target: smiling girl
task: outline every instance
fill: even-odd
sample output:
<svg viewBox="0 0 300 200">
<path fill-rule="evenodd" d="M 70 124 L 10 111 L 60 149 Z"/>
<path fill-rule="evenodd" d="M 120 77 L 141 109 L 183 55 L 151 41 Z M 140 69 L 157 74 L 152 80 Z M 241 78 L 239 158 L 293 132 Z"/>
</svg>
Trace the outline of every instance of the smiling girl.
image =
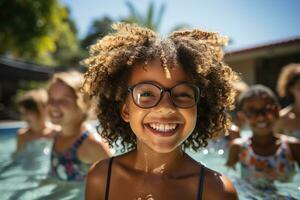
<svg viewBox="0 0 300 200">
<path fill-rule="evenodd" d="M 224 176 L 203 166 L 186 154 L 184 148 L 199 150 L 207 144 L 207 139 L 211 138 L 213 134 L 228 127 L 226 110 L 233 102 L 234 97 L 232 85 L 235 75 L 227 65 L 223 64 L 221 46 L 225 40 L 214 33 L 204 32 L 197 29 L 172 33 L 168 38 L 162 40 L 151 30 L 134 25 L 122 24 L 114 24 L 116 32 L 103 38 L 90 48 L 90 56 L 86 61 L 89 69 L 85 76 L 84 90 L 98 98 L 98 118 L 103 129 L 101 135 L 112 145 L 120 142 L 124 150 L 129 150 L 125 154 L 102 161 L 92 166 L 89 172 L 86 189 L 86 199 L 90 200 L 113 199 L 231 199 L 237 199 L 236 191 L 230 181 Z"/>
<path fill-rule="evenodd" d="M 90 166 L 97 161 L 106 158 L 110 155 L 108 145 L 104 143 L 96 132 L 92 128 L 87 121 L 90 105 L 90 98 L 80 92 L 83 82 L 82 74 L 76 71 L 71 71 L 67 72 L 60 72 L 55 74 L 50 81 L 48 91 L 49 98 L 48 103 L 48 111 L 51 121 L 55 124 L 60 126 L 61 130 L 56 135 L 54 139 L 54 143 L 51 156 L 51 171 L 54 176 L 60 179 L 68 181 L 84 181 Z"/>
<path fill-rule="evenodd" d="M 237 162 L 241 162 L 241 177 L 245 179 L 253 185 L 264 190 L 273 187 L 273 181 L 278 180 L 284 182 L 290 181 L 295 173 L 295 166 L 297 162 L 300 163 L 300 156 L 298 152 L 300 151 L 300 141 L 295 138 L 280 135 L 273 131 L 275 123 L 279 116 L 279 104 L 274 93 L 267 87 L 259 85 L 252 86 L 240 96 L 238 100 L 239 114 L 243 117 L 253 133 L 251 137 L 246 139 L 236 139 L 232 142 L 229 153 L 227 164 L 230 167 L 234 167 Z"/>
</svg>

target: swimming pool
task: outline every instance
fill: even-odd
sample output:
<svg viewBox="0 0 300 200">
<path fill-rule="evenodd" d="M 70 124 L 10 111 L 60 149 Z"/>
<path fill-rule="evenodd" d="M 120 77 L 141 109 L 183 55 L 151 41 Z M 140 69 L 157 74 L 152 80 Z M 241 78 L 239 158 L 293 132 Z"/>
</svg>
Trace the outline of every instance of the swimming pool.
<svg viewBox="0 0 300 200">
<path fill-rule="evenodd" d="M 0 200 L 31 200 L 36 199 L 40 200 L 45 199 L 56 199 L 71 200 L 84 199 L 84 183 L 68 183 L 54 179 L 48 176 L 48 173 L 50 165 L 49 161 L 50 151 L 50 146 L 45 148 L 43 152 L 40 156 L 36 156 L 34 163 L 30 163 L 26 162 L 26 159 L 18 159 L 18 162 L 14 161 L 11 157 L 15 149 L 16 142 L 15 137 L 16 130 L 25 124 L 19 122 L 17 123 L 0 123 Z M 237 166 L 237 171 L 229 170 L 224 165 L 226 158 L 226 152 L 221 145 L 217 143 L 197 153 L 190 151 L 186 152 L 189 154 L 196 160 L 217 171 L 226 175 L 233 183 L 237 189 L 241 200 L 257 200 L 264 199 L 269 200 L 274 199 L 300 199 L 300 175 L 299 170 L 291 183 L 275 183 L 277 190 L 275 191 L 260 191 L 255 189 L 239 178 L 240 176 L 239 166 Z M 243 136 L 249 135 L 249 131 L 243 131 Z"/>
<path fill-rule="evenodd" d="M 0 123 L 0 200 L 43 200 L 47 199 L 52 200 L 56 199 L 63 200 L 73 200 L 84 199 L 84 183 L 70 182 L 65 182 L 49 177 L 50 162 L 51 142 L 47 142 L 43 141 L 45 146 L 42 152 L 36 152 L 32 151 L 17 155 L 14 160 L 12 157 L 13 153 L 15 150 L 16 142 L 15 135 L 17 128 L 24 126 L 24 123 Z"/>
</svg>

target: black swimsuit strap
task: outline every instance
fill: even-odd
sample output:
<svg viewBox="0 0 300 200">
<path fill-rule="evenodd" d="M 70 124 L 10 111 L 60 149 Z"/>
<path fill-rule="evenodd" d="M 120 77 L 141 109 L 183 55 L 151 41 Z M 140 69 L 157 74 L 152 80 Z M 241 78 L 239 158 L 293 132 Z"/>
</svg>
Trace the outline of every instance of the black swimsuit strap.
<svg viewBox="0 0 300 200">
<path fill-rule="evenodd" d="M 113 159 L 115 157 L 111 157 L 109 161 L 108 171 L 106 184 L 105 199 L 106 200 L 108 200 L 109 196 L 110 181 L 111 176 L 111 172 Z"/>
<path fill-rule="evenodd" d="M 201 200 L 202 199 L 203 185 L 204 178 L 205 172 L 205 168 L 202 164 L 201 166 L 201 170 L 199 176 L 199 185 L 198 189 L 197 200 Z M 110 183 L 111 175 L 111 174 L 113 159 L 115 157 L 111 157 L 109 161 L 108 171 L 107 178 L 106 187 L 105 196 L 105 200 L 108 200 L 109 196 Z"/>
<path fill-rule="evenodd" d="M 203 187 L 203 183 L 205 172 L 205 168 L 202 164 L 201 166 L 201 170 L 199 176 L 199 180 L 198 191 L 197 200 L 201 200 L 202 198 Z"/>
</svg>

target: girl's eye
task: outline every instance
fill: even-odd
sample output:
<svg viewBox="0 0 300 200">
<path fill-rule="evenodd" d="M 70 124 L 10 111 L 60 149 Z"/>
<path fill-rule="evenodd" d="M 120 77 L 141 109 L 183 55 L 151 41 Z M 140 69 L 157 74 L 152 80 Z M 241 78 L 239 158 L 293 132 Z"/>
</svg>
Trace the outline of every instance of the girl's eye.
<svg viewBox="0 0 300 200">
<path fill-rule="evenodd" d="M 191 94 L 187 93 L 177 93 L 179 94 L 175 94 L 174 97 L 177 98 L 193 98 L 193 96 Z"/>
<path fill-rule="evenodd" d="M 145 97 L 151 97 L 155 95 L 151 92 L 149 91 L 145 91 L 147 92 L 142 92 L 140 95 L 140 96 Z"/>
</svg>

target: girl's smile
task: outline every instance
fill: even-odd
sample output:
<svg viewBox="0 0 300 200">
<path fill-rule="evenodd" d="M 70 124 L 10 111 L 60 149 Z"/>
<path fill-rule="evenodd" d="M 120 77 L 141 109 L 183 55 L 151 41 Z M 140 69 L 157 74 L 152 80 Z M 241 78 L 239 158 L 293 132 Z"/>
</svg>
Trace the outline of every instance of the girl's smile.
<svg viewBox="0 0 300 200">
<path fill-rule="evenodd" d="M 180 129 L 183 124 L 184 124 L 183 120 L 179 119 L 180 118 L 173 114 L 173 117 L 172 115 L 166 116 L 161 116 L 153 117 L 149 116 L 144 123 L 145 128 L 151 133 L 155 135 L 163 137 L 167 137 L 175 135 Z"/>
</svg>

